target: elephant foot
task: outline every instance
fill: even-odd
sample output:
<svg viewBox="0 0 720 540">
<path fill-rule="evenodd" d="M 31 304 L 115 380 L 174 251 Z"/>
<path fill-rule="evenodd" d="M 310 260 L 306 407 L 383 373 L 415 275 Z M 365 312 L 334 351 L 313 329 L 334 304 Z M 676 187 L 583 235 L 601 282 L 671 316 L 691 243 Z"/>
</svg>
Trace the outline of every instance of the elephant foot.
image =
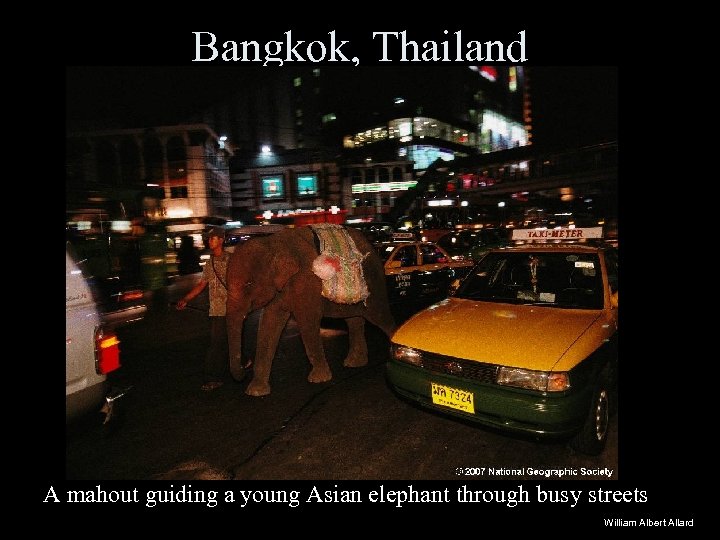
<svg viewBox="0 0 720 540">
<path fill-rule="evenodd" d="M 313 367 L 309 375 L 307 380 L 312 383 L 321 383 L 329 381 L 332 379 L 332 374 L 328 366 L 322 368 L 318 367 Z"/>
<path fill-rule="evenodd" d="M 271 393 L 271 388 L 269 384 L 253 380 L 248 386 L 245 391 L 245 394 L 252 396 L 258 397 L 268 395 Z"/>
<path fill-rule="evenodd" d="M 230 369 L 233 379 L 237 382 L 242 382 L 246 377 L 248 373 L 247 369 L 241 367 L 235 368 L 231 365 Z"/>
<path fill-rule="evenodd" d="M 368 361 L 367 357 L 362 358 L 354 357 L 347 357 L 342 364 L 346 367 L 362 367 L 367 365 Z"/>
</svg>

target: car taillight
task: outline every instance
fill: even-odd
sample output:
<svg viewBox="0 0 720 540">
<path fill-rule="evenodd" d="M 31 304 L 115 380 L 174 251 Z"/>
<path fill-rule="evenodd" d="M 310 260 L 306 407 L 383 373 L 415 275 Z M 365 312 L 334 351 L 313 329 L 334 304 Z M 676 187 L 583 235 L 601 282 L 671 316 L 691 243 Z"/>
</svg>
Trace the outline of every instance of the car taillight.
<svg viewBox="0 0 720 540">
<path fill-rule="evenodd" d="M 120 297 L 120 301 L 123 302 L 131 301 L 141 299 L 143 298 L 143 291 L 139 290 L 134 290 L 132 291 L 127 291 L 122 293 Z"/>
<path fill-rule="evenodd" d="M 120 351 L 119 346 L 120 342 L 115 332 L 103 326 L 99 326 L 95 332 L 95 341 L 96 371 L 100 374 L 106 374 L 112 372 L 120 367 Z"/>
</svg>

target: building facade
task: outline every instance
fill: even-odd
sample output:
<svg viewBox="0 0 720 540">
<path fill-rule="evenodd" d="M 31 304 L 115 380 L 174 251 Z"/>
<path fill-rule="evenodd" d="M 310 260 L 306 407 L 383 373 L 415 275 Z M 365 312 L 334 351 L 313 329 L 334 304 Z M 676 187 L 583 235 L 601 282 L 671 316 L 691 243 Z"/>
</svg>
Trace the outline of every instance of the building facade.
<svg viewBox="0 0 720 540">
<path fill-rule="evenodd" d="M 71 133 L 66 137 L 66 193 L 68 213 L 76 213 L 86 210 L 104 211 L 125 218 L 144 218 L 150 220 L 170 218 L 212 218 L 231 219 L 231 206 L 229 160 L 233 152 L 207 124 L 184 124 L 143 129 L 126 129 Z"/>
<path fill-rule="evenodd" d="M 344 185 L 338 164 L 331 155 L 321 151 L 296 150 L 279 152 L 268 149 L 258 155 L 238 155 L 232 162 L 232 184 L 233 218 L 244 223 L 253 223 L 265 215 L 277 219 L 288 218 L 301 213 L 324 211 L 330 207 L 343 208 L 350 202 L 344 190 Z"/>
<path fill-rule="evenodd" d="M 462 225 L 521 227 L 594 226 L 616 220 L 618 211 L 618 144 L 616 140 L 603 143 L 569 148 L 552 148 L 536 145 L 505 150 L 453 161 L 445 167 L 433 167 L 427 170 L 416 186 L 417 198 L 416 214 L 422 217 L 424 226 L 447 227 Z"/>
<path fill-rule="evenodd" d="M 256 139 L 253 144 L 241 144 L 248 156 L 233 161 L 233 213 L 237 220 L 254 204 L 258 212 L 279 210 L 279 206 L 302 207 L 307 201 L 293 199 L 294 180 L 290 171 L 274 184 L 284 189 L 272 196 L 263 191 L 263 184 L 252 178 L 251 169 L 270 167 L 270 156 L 297 155 L 292 152 L 312 149 L 331 156 L 339 173 L 341 199 L 312 200 L 318 206 L 340 205 L 351 219 L 385 219 L 392 211 L 395 201 L 411 188 L 430 165 L 438 160 L 447 161 L 531 144 L 531 118 L 526 69 L 514 66 L 455 66 L 432 69 L 409 67 L 398 70 L 387 67 L 333 68 L 304 68 L 274 79 L 271 95 L 283 95 L 272 109 L 264 107 L 269 113 L 253 132 L 259 134 L 265 127 L 268 137 Z M 294 167 L 312 169 L 319 161 L 310 159 Z M 242 105 L 249 97 L 233 98 Z M 271 176 L 278 171 L 265 170 Z"/>
<path fill-rule="evenodd" d="M 297 138 L 304 146 L 336 146 L 341 140 L 345 148 L 354 148 L 393 138 L 398 147 L 421 144 L 428 145 L 433 141 L 453 145 L 457 150 L 484 153 L 529 144 L 531 140 L 531 109 L 527 69 L 520 66 L 435 66 L 431 68 L 408 66 L 399 69 L 382 67 L 299 69 L 291 89 Z"/>
</svg>

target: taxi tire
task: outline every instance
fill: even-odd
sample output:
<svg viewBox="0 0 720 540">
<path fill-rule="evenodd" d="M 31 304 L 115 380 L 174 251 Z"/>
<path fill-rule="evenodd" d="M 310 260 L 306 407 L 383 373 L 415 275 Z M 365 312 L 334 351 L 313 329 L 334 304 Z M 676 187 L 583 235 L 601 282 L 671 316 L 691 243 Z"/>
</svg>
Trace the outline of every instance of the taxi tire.
<svg viewBox="0 0 720 540">
<path fill-rule="evenodd" d="M 604 374 L 599 380 L 594 390 L 588 413 L 582 428 L 570 441 L 570 447 L 583 454 L 590 455 L 599 455 L 604 449 L 607 442 L 610 421 L 610 411 L 612 399 L 609 378 Z"/>
</svg>

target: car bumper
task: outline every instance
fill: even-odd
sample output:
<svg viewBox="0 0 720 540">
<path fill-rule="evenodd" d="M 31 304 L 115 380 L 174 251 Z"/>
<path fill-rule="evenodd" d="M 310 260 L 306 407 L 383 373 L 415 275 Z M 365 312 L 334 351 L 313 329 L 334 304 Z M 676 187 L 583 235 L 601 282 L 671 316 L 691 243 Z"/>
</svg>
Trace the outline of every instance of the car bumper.
<svg viewBox="0 0 720 540">
<path fill-rule="evenodd" d="M 556 437 L 573 435 L 581 427 L 587 415 L 592 390 L 588 388 L 564 392 L 560 395 L 540 394 L 493 384 L 481 383 L 459 377 L 429 371 L 425 369 L 391 360 L 387 363 L 386 370 L 388 383 L 400 396 L 415 402 L 424 407 L 438 411 L 448 415 L 463 418 L 479 424 L 508 431 L 539 436 Z M 474 393 L 474 413 L 462 411 L 433 403 L 431 395 L 431 382 Z"/>
<path fill-rule="evenodd" d="M 104 403 L 104 398 L 108 391 L 109 387 L 107 381 L 102 381 L 66 396 L 66 422 L 70 422 L 92 411 L 99 411 Z"/>
</svg>

